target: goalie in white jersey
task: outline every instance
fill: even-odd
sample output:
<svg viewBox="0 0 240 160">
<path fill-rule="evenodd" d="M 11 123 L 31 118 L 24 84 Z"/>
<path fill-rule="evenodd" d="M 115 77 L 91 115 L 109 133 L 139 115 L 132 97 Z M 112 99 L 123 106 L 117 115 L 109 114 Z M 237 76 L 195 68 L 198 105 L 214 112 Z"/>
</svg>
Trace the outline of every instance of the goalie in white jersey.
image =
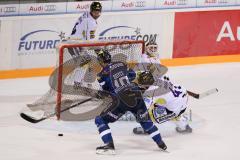
<svg viewBox="0 0 240 160">
<path fill-rule="evenodd" d="M 137 79 L 138 84 L 142 85 L 145 90 L 144 95 L 145 102 L 148 109 L 149 114 L 152 120 L 157 123 L 163 123 L 170 120 L 174 119 L 176 123 L 176 131 L 180 133 L 191 133 L 192 129 L 188 123 L 188 117 L 182 115 L 185 111 L 187 107 L 188 97 L 187 90 L 181 86 L 175 85 L 170 81 L 169 77 L 165 76 L 159 79 L 159 76 L 162 76 L 161 69 L 159 58 L 157 56 L 157 43 L 151 42 L 146 45 L 146 52 L 143 56 L 142 62 L 146 64 L 145 67 L 150 72 L 144 72 L 140 73 Z M 137 127 L 132 130 L 136 134 L 143 134 L 145 133 L 141 127 Z M 156 81 L 155 85 L 151 84 Z"/>
<path fill-rule="evenodd" d="M 95 39 L 96 35 L 95 35 L 97 28 L 98 25 L 97 20 L 100 17 L 102 9 L 102 6 L 100 2 L 92 2 L 90 6 L 90 12 L 85 12 L 79 17 L 72 30 L 71 36 L 70 39 L 73 40 L 87 41 L 91 41 Z M 80 68 L 78 68 L 75 70 L 74 79 L 74 85 L 77 89 L 77 87 L 83 85 L 83 81 L 84 77 L 86 71 Z M 85 55 L 87 58 L 88 54 L 88 51 L 83 49 L 84 48 L 69 48 L 68 50 L 72 57 L 75 58 L 81 55 Z M 91 75 L 95 73 L 92 73 L 92 70 L 90 66 L 88 70 L 88 75 Z M 92 81 L 85 83 L 89 85 Z"/>
</svg>

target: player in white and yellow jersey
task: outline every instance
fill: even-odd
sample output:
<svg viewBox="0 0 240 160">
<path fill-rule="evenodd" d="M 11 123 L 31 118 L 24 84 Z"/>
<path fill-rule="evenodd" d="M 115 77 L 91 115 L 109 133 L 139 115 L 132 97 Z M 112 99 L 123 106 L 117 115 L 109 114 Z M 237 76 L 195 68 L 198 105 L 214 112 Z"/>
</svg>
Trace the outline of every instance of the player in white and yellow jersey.
<svg viewBox="0 0 240 160">
<path fill-rule="evenodd" d="M 101 3 L 97 2 L 93 2 L 90 7 L 90 12 L 84 12 L 83 15 L 80 16 L 74 26 L 71 34 L 71 38 L 74 39 L 74 38 L 77 39 L 86 41 L 89 40 L 93 40 L 95 37 L 95 33 L 98 25 L 97 23 L 97 19 L 100 17 L 102 9 Z"/>
<path fill-rule="evenodd" d="M 82 13 L 84 14 L 80 16 L 74 26 L 70 37 L 71 40 L 79 40 L 84 42 L 89 41 L 91 41 L 95 39 L 96 35 L 95 35 L 97 28 L 98 25 L 97 20 L 100 16 L 102 11 L 102 6 L 100 2 L 92 2 L 90 6 L 90 11 L 88 12 Z M 84 70 L 80 68 L 76 68 L 75 70 L 74 77 L 74 87 L 76 88 L 79 86 L 83 85 L 83 77 L 85 72 Z M 88 51 L 86 51 L 82 48 L 78 48 L 74 47 L 76 48 L 69 48 L 68 50 L 72 57 L 75 58 L 81 55 L 85 55 L 86 57 L 90 56 L 88 55 Z M 88 72 L 89 75 L 93 75 L 94 74 L 92 69 L 89 68 L 87 72 Z M 89 85 L 90 85 L 90 82 L 85 83 Z"/>
<path fill-rule="evenodd" d="M 145 88 L 144 97 L 147 108 L 148 106 L 148 111 L 151 119 L 157 123 L 162 123 L 173 119 L 176 124 L 176 131 L 180 133 L 192 133 L 192 128 L 188 125 L 189 121 L 188 117 L 184 116 L 183 115 L 187 107 L 188 97 L 187 90 L 183 87 L 172 83 L 167 75 L 162 76 L 161 73 L 162 70 L 161 67 L 159 59 L 157 56 L 157 43 L 151 42 L 146 45 L 146 51 L 144 55 L 142 60 L 145 65 L 145 69 L 147 66 L 147 72 L 140 73 L 137 80 L 140 85 L 147 86 Z M 144 134 L 142 127 L 137 127 L 132 130 L 136 134 Z M 152 86 L 153 81 L 156 83 Z M 155 77 L 153 76 L 157 76 L 157 80 Z M 153 74 L 155 72 L 158 74 Z"/>
</svg>

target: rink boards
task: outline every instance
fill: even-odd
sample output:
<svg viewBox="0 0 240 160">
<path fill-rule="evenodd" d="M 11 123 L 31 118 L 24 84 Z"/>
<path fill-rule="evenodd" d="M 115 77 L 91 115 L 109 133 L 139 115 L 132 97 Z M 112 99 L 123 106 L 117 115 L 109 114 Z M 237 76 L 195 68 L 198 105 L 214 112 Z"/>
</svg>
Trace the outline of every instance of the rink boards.
<svg viewBox="0 0 240 160">
<path fill-rule="evenodd" d="M 231 8 L 200 9 L 196 10 L 191 9 L 177 10 L 163 10 L 141 11 L 115 12 L 104 12 L 98 22 L 99 26 L 96 32 L 96 40 L 128 39 L 149 41 L 154 40 L 159 44 L 158 53 L 162 63 L 168 66 L 174 66 L 205 63 L 232 62 L 240 62 L 240 25 L 238 21 L 240 14 L 239 7 Z M 57 57 L 55 47 L 60 42 L 59 33 L 63 31 L 67 37 L 70 34 L 75 22 L 80 14 L 61 14 L 59 15 L 26 16 L 6 17 L 1 17 L 0 22 L 0 74 L 0 78 L 10 78 L 49 75 L 55 65 Z"/>
</svg>

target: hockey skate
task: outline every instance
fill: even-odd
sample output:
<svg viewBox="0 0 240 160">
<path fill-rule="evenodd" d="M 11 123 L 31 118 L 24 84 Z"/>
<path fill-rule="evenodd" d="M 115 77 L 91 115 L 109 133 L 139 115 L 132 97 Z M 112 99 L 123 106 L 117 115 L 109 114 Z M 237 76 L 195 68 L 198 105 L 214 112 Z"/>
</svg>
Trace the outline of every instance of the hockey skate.
<svg viewBox="0 0 240 160">
<path fill-rule="evenodd" d="M 104 145 L 96 148 L 96 154 L 107 155 L 115 155 L 116 153 L 115 152 L 115 148 L 113 142 L 111 142 L 109 143 Z"/>
<path fill-rule="evenodd" d="M 162 151 L 166 151 L 167 153 L 167 146 L 166 145 L 163 141 L 159 143 L 158 146 Z"/>
<path fill-rule="evenodd" d="M 176 127 L 176 131 L 179 133 L 184 134 L 188 133 L 192 133 L 192 128 L 188 125 L 186 125 L 185 129 L 179 128 L 181 127 Z"/>
<path fill-rule="evenodd" d="M 146 135 L 147 133 L 147 131 L 146 133 L 142 127 L 136 127 L 134 128 L 133 129 L 133 133 L 139 135 Z"/>
</svg>

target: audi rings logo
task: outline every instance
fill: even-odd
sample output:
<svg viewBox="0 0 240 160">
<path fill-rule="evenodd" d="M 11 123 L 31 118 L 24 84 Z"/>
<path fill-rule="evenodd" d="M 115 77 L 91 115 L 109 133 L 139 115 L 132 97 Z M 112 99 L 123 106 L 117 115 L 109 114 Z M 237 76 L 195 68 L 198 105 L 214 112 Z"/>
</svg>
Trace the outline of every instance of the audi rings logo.
<svg viewBox="0 0 240 160">
<path fill-rule="evenodd" d="M 16 7 L 5 7 L 3 11 L 6 13 L 11 13 L 16 12 Z"/>
<path fill-rule="evenodd" d="M 56 11 L 56 5 L 45 5 L 44 10 L 49 12 Z"/>
<path fill-rule="evenodd" d="M 135 7 L 137 7 L 141 8 L 146 6 L 146 2 L 144 1 L 138 1 L 135 3 Z"/>
<path fill-rule="evenodd" d="M 187 5 L 188 1 L 189 0 L 178 0 L 177 5 Z"/>
</svg>

